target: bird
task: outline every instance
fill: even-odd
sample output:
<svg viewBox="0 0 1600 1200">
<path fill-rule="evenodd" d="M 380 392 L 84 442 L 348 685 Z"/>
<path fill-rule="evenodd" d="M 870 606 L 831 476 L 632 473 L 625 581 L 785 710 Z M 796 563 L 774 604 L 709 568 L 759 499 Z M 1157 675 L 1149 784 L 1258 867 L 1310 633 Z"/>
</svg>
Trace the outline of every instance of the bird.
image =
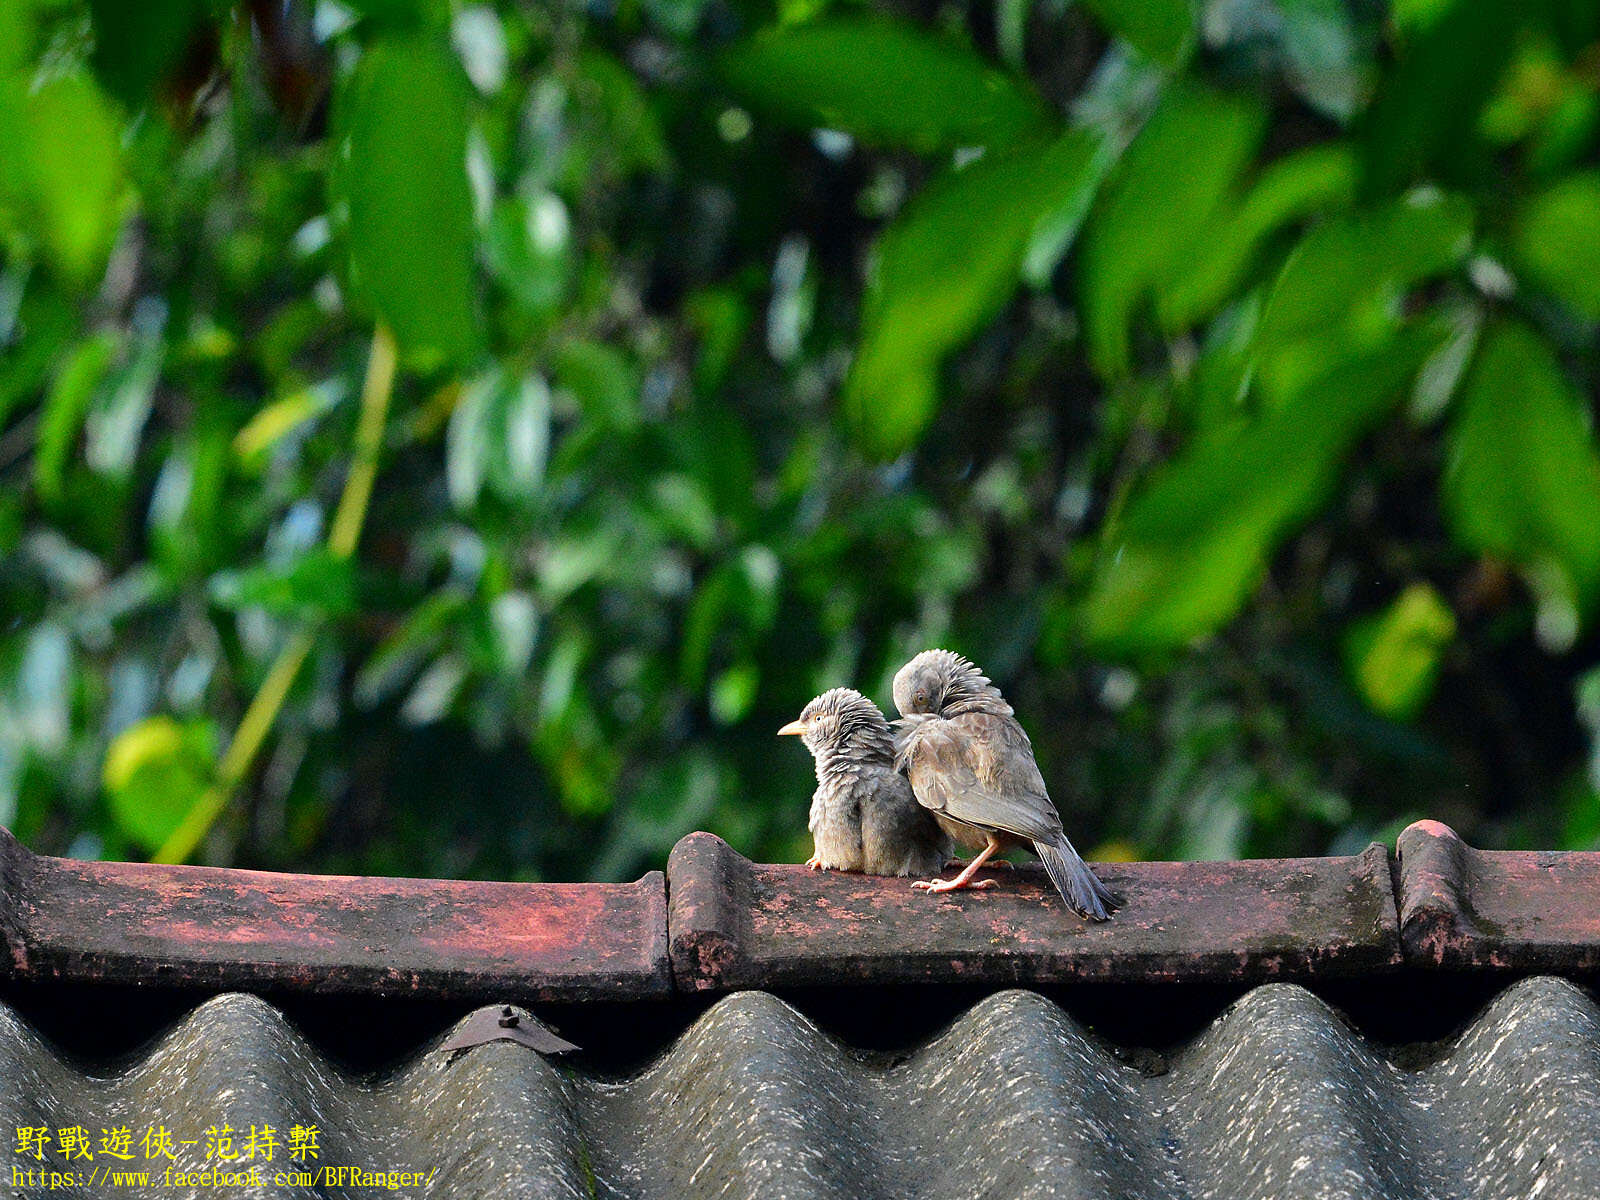
<svg viewBox="0 0 1600 1200">
<path fill-rule="evenodd" d="M 810 808 L 809 828 L 814 837 L 814 853 L 805 865 L 814 870 L 835 870 L 898 876 L 938 873 L 954 848 L 946 835 L 914 796 L 909 780 L 895 769 L 893 729 L 876 704 L 852 688 L 834 688 L 808 702 L 797 719 L 780 728 L 779 735 L 798 735 L 814 756 L 818 783 Z"/>
<path fill-rule="evenodd" d="M 896 674 L 892 690 L 899 713 L 896 766 L 906 773 L 916 799 L 959 845 L 978 851 L 956 878 L 923 880 L 912 885 L 932 893 L 994 886 L 992 879 L 973 883 L 972 875 L 995 853 L 1028 843 L 1042 861 L 1056 890 L 1073 910 L 1084 918 L 1104 922 L 1122 902 L 1088 867 L 1066 837 L 1058 811 L 1050 799 L 1028 738 L 1009 704 L 976 665 L 955 652 L 935 648 L 917 655 Z"/>
</svg>

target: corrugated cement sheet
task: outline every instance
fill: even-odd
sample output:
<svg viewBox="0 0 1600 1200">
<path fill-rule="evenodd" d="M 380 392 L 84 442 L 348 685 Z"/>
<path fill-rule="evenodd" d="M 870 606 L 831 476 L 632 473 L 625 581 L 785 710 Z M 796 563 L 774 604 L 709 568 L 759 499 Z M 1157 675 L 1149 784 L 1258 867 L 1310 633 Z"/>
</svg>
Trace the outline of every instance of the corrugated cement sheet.
<svg viewBox="0 0 1600 1200">
<path fill-rule="evenodd" d="M 60 1195 L 38 1171 L 73 1171 L 78 1194 L 125 1197 L 237 1196 L 710 1197 L 1065 1197 L 1173 1200 L 1292 1200 L 1298 1198 L 1589 1200 L 1600 1196 L 1600 1010 L 1585 992 L 1555 977 L 1511 985 L 1453 1043 L 1390 1055 L 1373 1046 L 1310 992 L 1281 983 L 1251 991 L 1190 1044 L 1168 1055 L 1115 1055 L 1053 1003 L 1025 990 L 995 993 L 909 1055 L 866 1054 L 836 1042 L 779 999 L 754 991 L 721 999 L 646 1072 L 619 1082 L 502 1041 L 452 1055 L 434 1045 L 378 1081 L 345 1079 L 268 1004 L 245 994 L 222 995 L 198 1007 L 137 1062 L 106 1078 L 66 1063 L 12 1010 L 0 1008 L 0 1133 L 11 1142 L 11 1195 Z M 157 1127 L 172 1136 L 176 1158 L 146 1158 L 145 1138 Z M 91 1158 L 63 1156 L 61 1130 L 84 1129 Z M 102 1141 L 125 1128 L 133 1139 L 131 1160 L 108 1157 Z M 316 1154 L 289 1155 L 293 1127 L 315 1130 Z M 169 1182 L 176 1174 L 222 1168 L 235 1182 Z M 148 1185 L 107 1179 L 111 1170 L 151 1171 Z M 421 1182 L 354 1172 L 422 1172 Z M 224 1135 L 235 1158 L 205 1157 Z M 270 1163 L 262 1151 L 267 1127 L 276 1143 Z M 241 1157 L 254 1126 L 257 1155 Z"/>
</svg>

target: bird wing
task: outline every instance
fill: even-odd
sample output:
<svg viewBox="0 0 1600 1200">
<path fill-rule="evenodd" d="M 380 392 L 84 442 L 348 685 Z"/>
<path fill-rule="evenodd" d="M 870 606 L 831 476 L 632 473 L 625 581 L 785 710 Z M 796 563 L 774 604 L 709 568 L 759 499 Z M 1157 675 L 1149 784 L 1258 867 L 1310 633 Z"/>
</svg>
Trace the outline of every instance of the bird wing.
<svg viewBox="0 0 1600 1200">
<path fill-rule="evenodd" d="M 1023 734 L 1023 746 L 1032 774 L 1014 762 L 1018 748 L 1002 727 L 992 725 L 994 717 L 976 723 L 969 717 L 952 720 L 937 718 L 920 722 L 908 730 L 901 757 L 916 798 L 924 807 L 973 827 L 1007 833 L 1030 840 L 1052 841 L 1061 831 L 1060 819 L 1048 797 Z"/>
</svg>

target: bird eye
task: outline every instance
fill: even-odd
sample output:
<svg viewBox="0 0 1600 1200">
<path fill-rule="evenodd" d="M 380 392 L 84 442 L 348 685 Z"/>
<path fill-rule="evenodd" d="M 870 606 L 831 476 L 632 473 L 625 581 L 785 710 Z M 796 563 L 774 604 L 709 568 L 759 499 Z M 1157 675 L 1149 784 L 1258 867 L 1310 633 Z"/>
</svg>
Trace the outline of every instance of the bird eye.
<svg viewBox="0 0 1600 1200">
<path fill-rule="evenodd" d="M 927 699 L 925 691 L 920 690 L 915 693 L 914 700 L 915 707 L 920 708 L 925 707 Z"/>
</svg>

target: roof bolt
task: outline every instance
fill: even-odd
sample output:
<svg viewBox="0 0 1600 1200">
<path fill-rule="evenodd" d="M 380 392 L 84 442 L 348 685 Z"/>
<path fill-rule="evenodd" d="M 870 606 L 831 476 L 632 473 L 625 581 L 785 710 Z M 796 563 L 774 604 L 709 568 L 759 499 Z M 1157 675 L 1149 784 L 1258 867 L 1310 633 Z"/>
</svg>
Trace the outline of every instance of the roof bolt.
<svg viewBox="0 0 1600 1200">
<path fill-rule="evenodd" d="M 504 1006 L 498 1020 L 499 1027 L 512 1028 L 518 1026 L 520 1019 L 510 1006 Z"/>
</svg>

